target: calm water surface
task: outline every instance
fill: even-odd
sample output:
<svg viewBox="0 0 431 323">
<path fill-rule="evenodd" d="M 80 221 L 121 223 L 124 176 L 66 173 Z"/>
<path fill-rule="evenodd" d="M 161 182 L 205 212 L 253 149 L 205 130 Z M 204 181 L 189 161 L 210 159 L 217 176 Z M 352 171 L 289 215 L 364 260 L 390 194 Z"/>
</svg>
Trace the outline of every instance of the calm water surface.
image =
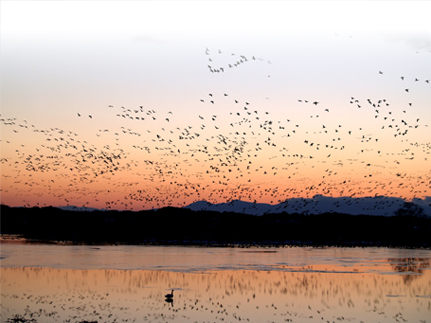
<svg viewBox="0 0 431 323">
<path fill-rule="evenodd" d="M 247 248 L 217 248 L 130 246 L 68 246 L 33 244 L 1 243 L 1 323 L 20 316 L 40 322 L 81 322 L 86 321 L 109 322 L 342 322 L 431 322 L 431 251 L 378 248 Z M 166 302 L 164 296 L 174 289 L 173 302 Z"/>
</svg>

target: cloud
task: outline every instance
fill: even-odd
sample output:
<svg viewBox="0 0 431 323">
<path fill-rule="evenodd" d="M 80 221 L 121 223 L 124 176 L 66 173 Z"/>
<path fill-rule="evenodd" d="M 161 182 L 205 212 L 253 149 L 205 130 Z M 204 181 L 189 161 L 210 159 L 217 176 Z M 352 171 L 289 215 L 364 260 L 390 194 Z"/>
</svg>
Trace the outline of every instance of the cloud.
<svg viewBox="0 0 431 323">
<path fill-rule="evenodd" d="M 412 49 L 416 51 L 431 51 L 431 31 L 394 31 L 390 32 L 384 32 L 379 35 L 385 40 L 391 42 L 401 42 Z"/>
</svg>

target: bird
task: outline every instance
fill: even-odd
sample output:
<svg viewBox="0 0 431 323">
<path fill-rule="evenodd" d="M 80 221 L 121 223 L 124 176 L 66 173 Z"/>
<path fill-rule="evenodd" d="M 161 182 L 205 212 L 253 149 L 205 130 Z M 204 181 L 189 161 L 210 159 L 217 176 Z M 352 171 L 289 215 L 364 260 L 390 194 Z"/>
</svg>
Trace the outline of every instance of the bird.
<svg viewBox="0 0 431 323">
<path fill-rule="evenodd" d="M 171 293 L 166 294 L 165 297 L 167 299 L 172 299 L 173 298 L 173 294 L 174 290 L 171 290 Z"/>
</svg>

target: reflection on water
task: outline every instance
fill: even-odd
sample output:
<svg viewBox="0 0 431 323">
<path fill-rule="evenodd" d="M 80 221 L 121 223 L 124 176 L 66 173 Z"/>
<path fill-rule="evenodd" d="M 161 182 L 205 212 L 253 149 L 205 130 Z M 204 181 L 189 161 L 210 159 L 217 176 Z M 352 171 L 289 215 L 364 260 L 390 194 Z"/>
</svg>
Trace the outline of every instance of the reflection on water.
<svg viewBox="0 0 431 323">
<path fill-rule="evenodd" d="M 306 247 L 282 248 L 217 248 L 145 246 L 101 246 L 29 244 L 6 243 L 2 242 L 0 252 L 2 267 L 48 267 L 62 269 L 107 269 L 130 270 L 159 270 L 185 272 L 220 270 L 262 270 L 301 271 L 374 272 L 380 273 L 394 271 L 385 259 L 421 258 L 426 259 L 431 259 L 431 250 L 417 250 L 381 248 L 310 248 Z"/>
<path fill-rule="evenodd" d="M 357 322 L 393 322 L 407 320 L 416 322 L 429 320 L 431 309 L 431 273 L 429 269 L 429 259 L 399 259 L 389 259 L 386 263 L 399 273 L 414 273 L 416 278 L 405 282 L 405 274 L 381 274 L 356 271 L 341 274 L 328 271 L 297 272 L 287 271 L 230 270 L 198 272 L 176 272 L 145 270 L 118 270 L 96 269 L 89 270 L 42 268 L 1 268 L 1 322 L 18 314 L 40 322 L 80 322 L 84 321 L 111 322 L 229 322 L 249 321 L 254 322 L 328 322 L 348 321 Z M 165 302 L 165 295 L 174 289 L 174 296 L 170 302 Z"/>
<path fill-rule="evenodd" d="M 404 273 L 403 279 L 406 284 L 411 283 L 415 279 L 421 277 L 417 274 L 422 274 L 425 269 L 430 269 L 430 263 L 429 259 L 421 258 L 389 258 L 388 261 L 395 272 Z"/>
</svg>

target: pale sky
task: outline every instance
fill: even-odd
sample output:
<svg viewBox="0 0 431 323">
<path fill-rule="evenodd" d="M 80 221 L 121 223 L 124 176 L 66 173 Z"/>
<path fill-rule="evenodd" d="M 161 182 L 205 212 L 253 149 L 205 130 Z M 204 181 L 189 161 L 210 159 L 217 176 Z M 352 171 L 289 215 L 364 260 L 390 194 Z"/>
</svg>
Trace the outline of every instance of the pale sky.
<svg viewBox="0 0 431 323">
<path fill-rule="evenodd" d="M 431 176 L 429 167 L 431 108 L 431 43 L 430 2 L 424 1 L 121 1 L 1 1 L 1 115 L 2 203 L 34 205 L 47 190 L 54 193 L 39 203 L 62 205 L 68 204 L 104 206 L 107 201 L 123 201 L 128 194 L 158 196 L 159 203 L 178 205 L 200 199 L 223 202 L 229 194 L 246 199 L 275 203 L 288 197 L 288 186 L 295 188 L 290 196 L 307 196 L 315 194 L 351 195 L 352 186 L 359 196 L 381 194 L 409 198 L 431 196 L 428 182 Z M 124 154 L 115 175 L 100 173 L 76 158 L 86 146 L 98 151 Z M 229 147 L 234 156 L 240 148 L 235 165 L 226 166 L 218 145 Z M 60 143 L 66 139 L 66 133 L 80 140 L 80 149 Z M 330 188 L 349 180 L 356 183 L 335 192 Z M 38 166 L 34 172 L 23 169 L 26 158 Z M 401 175 L 411 183 L 408 188 L 395 186 Z M 260 192 L 275 186 L 277 193 L 273 199 Z M 153 207 L 154 202 L 140 200 L 136 208 Z M 50 163 L 54 153 L 61 167 L 53 171 Z M 195 138 L 180 139 L 186 127 Z M 82 186 L 84 193 L 72 194 L 69 188 Z M 205 144 L 215 149 L 201 157 Z M 320 187 L 306 192 L 304 182 Z M 162 203 L 161 195 L 176 196 Z M 205 191 L 195 187 L 204 183 L 208 185 Z M 223 143 L 220 135 L 227 137 L 229 145 Z M 112 189 L 107 192 L 106 183 L 112 183 Z M 186 182 L 195 188 L 183 189 Z M 308 156 L 298 161 L 294 155 Z"/>
</svg>

